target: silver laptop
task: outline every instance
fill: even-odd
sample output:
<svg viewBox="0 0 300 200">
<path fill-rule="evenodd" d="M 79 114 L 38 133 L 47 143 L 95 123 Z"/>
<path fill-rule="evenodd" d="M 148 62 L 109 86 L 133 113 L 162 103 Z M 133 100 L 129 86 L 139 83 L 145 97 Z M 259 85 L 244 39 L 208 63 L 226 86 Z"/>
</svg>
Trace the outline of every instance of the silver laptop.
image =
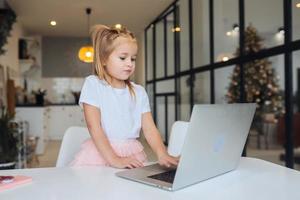
<svg viewBox="0 0 300 200">
<path fill-rule="evenodd" d="M 250 128 L 257 104 L 246 103 L 244 104 L 225 104 L 219 105 L 215 104 L 207 105 L 194 105 L 189 125 L 183 146 L 179 163 L 176 169 L 166 169 L 157 164 L 147 166 L 123 171 L 116 173 L 117 176 L 139 182 L 147 184 L 168 190 L 177 190 L 185 187 L 230 171 L 235 169 L 239 162 Z"/>
</svg>

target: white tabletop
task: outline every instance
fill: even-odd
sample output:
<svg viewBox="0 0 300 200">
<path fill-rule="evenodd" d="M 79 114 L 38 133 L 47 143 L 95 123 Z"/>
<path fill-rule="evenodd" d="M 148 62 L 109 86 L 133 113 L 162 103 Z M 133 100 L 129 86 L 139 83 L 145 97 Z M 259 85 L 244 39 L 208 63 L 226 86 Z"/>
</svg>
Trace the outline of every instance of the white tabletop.
<svg viewBox="0 0 300 200">
<path fill-rule="evenodd" d="M 251 158 L 242 158 L 237 169 L 233 171 L 217 177 L 204 181 L 192 186 L 173 192 L 166 191 L 150 186 L 116 177 L 114 173 L 120 170 L 106 167 L 57 168 L 43 168 L 16 170 L 8 170 L 0 171 L 0 175 L 27 175 L 33 177 L 33 182 L 29 184 L 5 191 L 0 193 L 0 200 L 25 199 L 47 199 L 51 200 L 62 199 L 99 199 L 103 200 L 110 199 L 123 200 L 121 199 L 140 200 L 156 200 L 167 199 L 182 200 L 221 199 L 256 200 L 261 199 L 265 200 L 272 199 L 300 199 L 300 172 L 283 167 L 272 163 L 257 159 Z"/>
</svg>

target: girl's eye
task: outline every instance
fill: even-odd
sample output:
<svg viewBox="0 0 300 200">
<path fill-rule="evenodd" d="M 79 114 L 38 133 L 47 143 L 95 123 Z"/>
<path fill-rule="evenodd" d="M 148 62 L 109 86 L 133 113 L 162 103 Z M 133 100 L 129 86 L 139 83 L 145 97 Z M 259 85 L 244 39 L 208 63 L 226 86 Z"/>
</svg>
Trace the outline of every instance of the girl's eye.
<svg viewBox="0 0 300 200">
<path fill-rule="evenodd" d="M 123 57 L 120 57 L 121 60 L 125 60 L 127 58 Z"/>
<path fill-rule="evenodd" d="M 131 61 L 134 62 L 136 61 L 136 58 L 132 58 Z"/>
</svg>

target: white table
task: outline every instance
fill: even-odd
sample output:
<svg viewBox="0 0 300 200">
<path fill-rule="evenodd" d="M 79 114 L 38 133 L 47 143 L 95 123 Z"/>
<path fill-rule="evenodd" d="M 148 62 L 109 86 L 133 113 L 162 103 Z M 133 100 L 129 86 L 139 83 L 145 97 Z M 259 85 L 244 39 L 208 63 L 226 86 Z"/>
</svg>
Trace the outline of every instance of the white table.
<svg viewBox="0 0 300 200">
<path fill-rule="evenodd" d="M 60 199 L 70 200 L 79 199 L 95 199 L 102 200 L 111 199 L 122 200 L 126 199 L 135 200 L 162 200 L 166 199 L 183 200 L 211 200 L 216 199 L 220 200 L 225 199 L 236 200 L 256 200 L 261 199 L 265 200 L 286 199 L 300 199 L 300 172 L 283 167 L 272 163 L 257 159 L 251 158 L 242 158 L 237 169 L 221 176 L 204 181 L 192 186 L 173 192 L 165 191 L 157 188 L 116 177 L 114 173 L 120 170 L 104 167 L 61 168 L 43 168 L 19 170 L 10 170 L 0 171 L 0 175 L 27 175 L 33 177 L 33 182 L 29 184 L 0 193 L 0 199 L 5 200 L 20 199 L 24 200 L 45 199 L 53 200 Z"/>
</svg>

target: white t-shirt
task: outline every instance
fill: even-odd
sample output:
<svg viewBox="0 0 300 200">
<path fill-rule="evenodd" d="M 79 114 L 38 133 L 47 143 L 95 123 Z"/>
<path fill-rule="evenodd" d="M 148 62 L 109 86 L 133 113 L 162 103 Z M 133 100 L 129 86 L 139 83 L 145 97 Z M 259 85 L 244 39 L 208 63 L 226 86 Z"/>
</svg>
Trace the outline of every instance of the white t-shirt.
<svg viewBox="0 0 300 200">
<path fill-rule="evenodd" d="M 127 86 L 123 89 L 114 88 L 110 85 L 104 80 L 100 80 L 97 76 L 93 75 L 89 75 L 85 80 L 81 93 L 79 101 L 80 107 L 84 103 L 94 106 L 100 109 L 101 115 L 101 125 L 105 133 L 110 140 L 118 139 L 118 140 L 138 138 L 140 133 L 141 125 L 142 114 L 146 112 L 150 112 L 150 108 L 148 96 L 144 88 L 143 87 L 132 82 L 133 86 L 134 86 L 135 96 L 131 96 L 129 89 Z"/>
</svg>

